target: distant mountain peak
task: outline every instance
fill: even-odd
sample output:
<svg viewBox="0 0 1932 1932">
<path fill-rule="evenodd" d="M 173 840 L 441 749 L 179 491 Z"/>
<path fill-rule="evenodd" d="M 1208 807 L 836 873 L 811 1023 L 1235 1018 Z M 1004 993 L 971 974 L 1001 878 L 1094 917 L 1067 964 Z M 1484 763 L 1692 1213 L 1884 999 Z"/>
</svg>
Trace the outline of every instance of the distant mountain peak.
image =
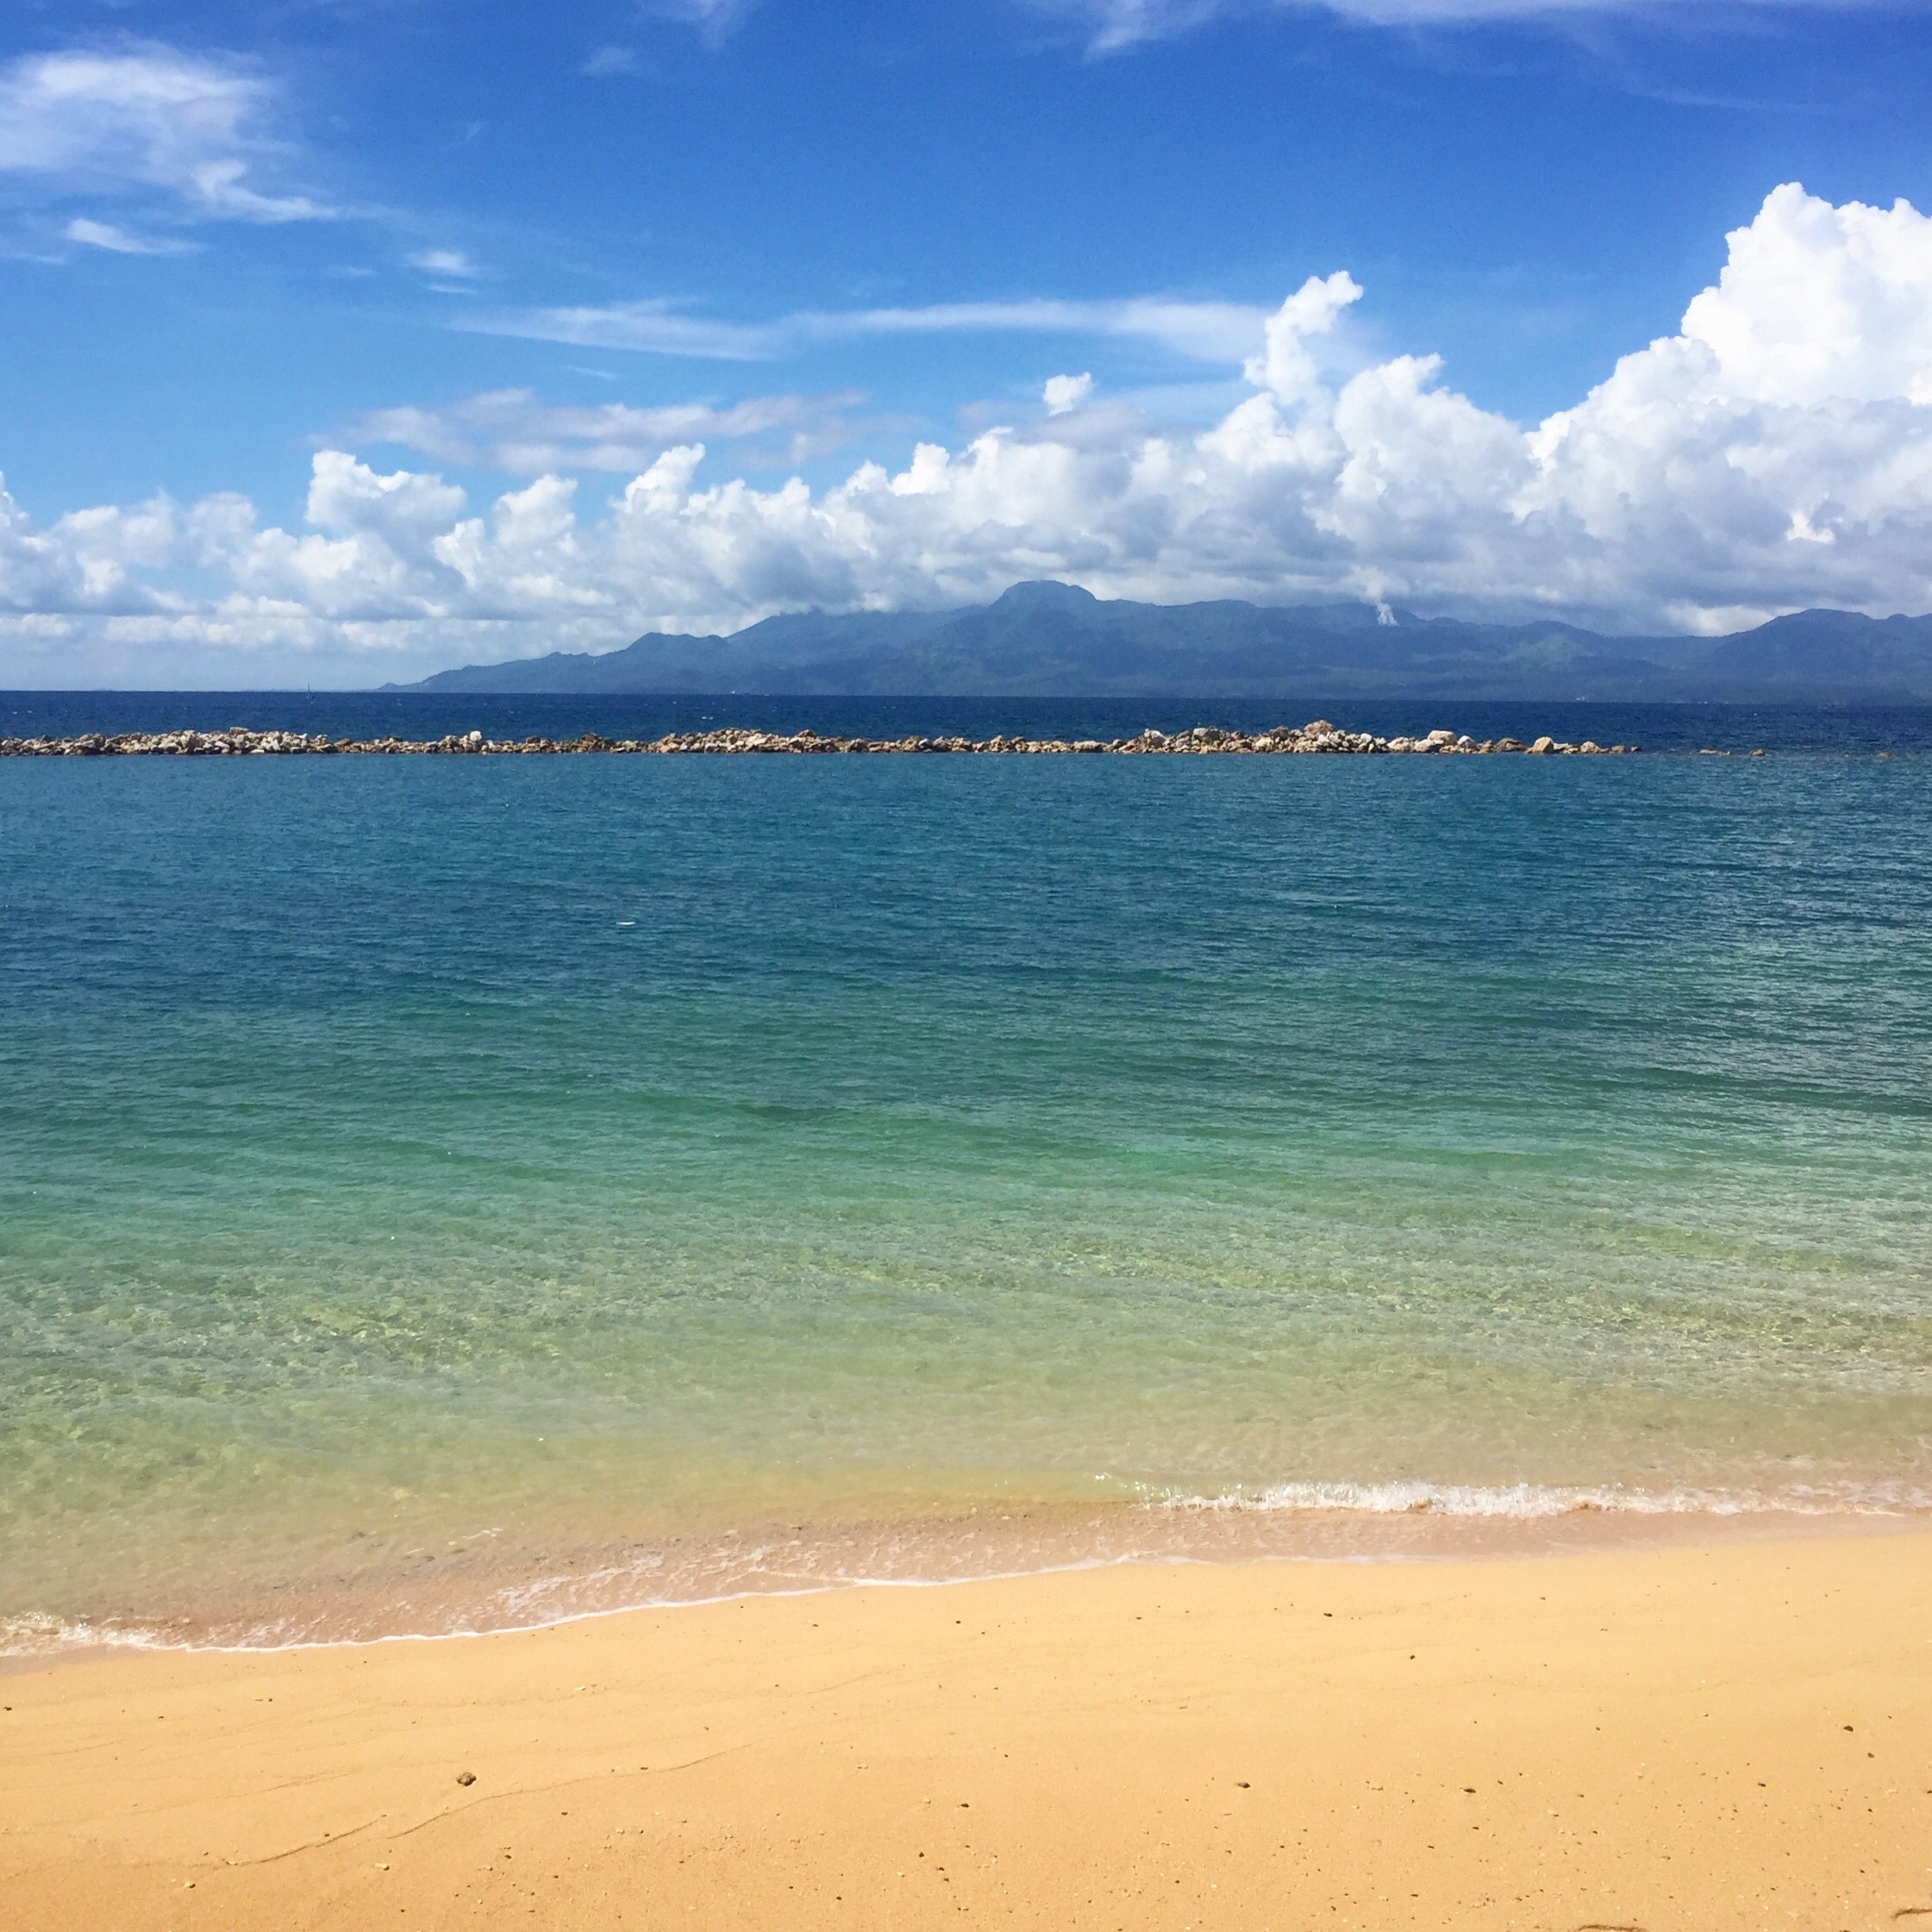
<svg viewBox="0 0 1932 1932">
<path fill-rule="evenodd" d="M 1053 580 L 1031 580 L 1013 585 L 996 600 L 993 608 L 1011 610 L 1016 609 L 1055 609 L 1080 608 L 1097 604 L 1100 600 L 1083 587 Z"/>
</svg>

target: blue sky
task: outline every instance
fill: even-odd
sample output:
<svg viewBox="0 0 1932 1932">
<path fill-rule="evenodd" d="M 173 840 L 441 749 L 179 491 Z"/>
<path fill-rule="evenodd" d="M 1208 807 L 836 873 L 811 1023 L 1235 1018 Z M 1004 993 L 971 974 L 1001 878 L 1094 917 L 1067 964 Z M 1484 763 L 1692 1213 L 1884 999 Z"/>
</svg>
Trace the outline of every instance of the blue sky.
<svg viewBox="0 0 1932 1932">
<path fill-rule="evenodd" d="M 1088 495 L 1039 515 L 984 568 L 866 578 L 807 553 L 743 577 L 633 547 L 551 606 L 432 582 L 451 553 L 408 557 L 545 474 L 576 482 L 572 543 L 612 542 L 600 508 L 674 445 L 682 528 L 697 494 L 740 479 L 762 505 L 797 476 L 817 513 L 868 460 L 900 477 L 925 442 L 963 465 L 977 438 L 1005 427 L 1082 463 L 1186 449 L 1254 396 L 1263 320 L 1309 279 L 1345 272 L 1360 291 L 1303 333 L 1319 346 L 1321 391 L 1260 387 L 1287 431 L 1316 420 L 1362 372 L 1439 355 L 1424 384 L 1522 432 L 1584 400 L 1624 356 L 1674 332 L 1779 184 L 1800 183 L 1820 206 L 1932 209 L 1932 22 L 1920 8 L 1357 0 L 1330 7 L 1134 0 L 537 6 L 405 0 L 242 5 L 53 1 L 9 9 L 0 53 L 0 446 L 19 556 L 0 579 L 0 678 L 213 673 L 247 653 L 247 599 L 283 626 L 262 665 L 317 664 L 330 679 L 577 641 L 614 644 L 645 624 L 722 628 L 797 602 L 949 601 L 1027 573 L 1073 575 L 1116 594 L 1397 595 L 1443 610 L 1474 607 L 1479 572 L 1422 569 L 1416 542 L 1354 529 L 1333 506 L 1307 512 L 1318 535 L 1268 563 L 1215 497 L 1212 542 L 1141 555 Z M 1630 627 L 1708 628 L 1789 603 L 1800 578 L 1742 558 L 1697 580 L 1622 591 L 1601 530 L 1591 567 L 1499 579 L 1498 609 L 1548 608 Z M 1816 601 L 1910 601 L 1891 554 L 1846 578 L 1855 531 L 1816 522 L 1852 501 L 1836 470 L 1776 507 L 1787 539 L 1835 553 Z M 367 555 L 303 564 L 307 578 L 362 571 L 361 602 L 335 608 L 209 528 L 244 497 L 251 531 L 362 546 Z M 1846 379 L 1863 403 L 1921 409 L 1915 319 L 1888 374 Z M 56 534 L 91 506 L 115 506 L 116 537 L 99 554 Z M 1917 230 L 1888 234 L 1885 289 L 1919 288 Z M 326 504 L 314 465 L 334 450 L 388 487 L 340 472 Z M 159 493 L 181 525 L 163 541 L 134 526 Z M 1822 241 L 1786 241 L 1862 259 L 1851 228 Z M 1243 531 L 1280 521 L 1243 495 Z M 1171 522 L 1202 524 L 1180 482 Z M 1759 414 L 1785 398 L 1743 385 Z M 975 529 L 1016 523 L 995 503 Z"/>
</svg>

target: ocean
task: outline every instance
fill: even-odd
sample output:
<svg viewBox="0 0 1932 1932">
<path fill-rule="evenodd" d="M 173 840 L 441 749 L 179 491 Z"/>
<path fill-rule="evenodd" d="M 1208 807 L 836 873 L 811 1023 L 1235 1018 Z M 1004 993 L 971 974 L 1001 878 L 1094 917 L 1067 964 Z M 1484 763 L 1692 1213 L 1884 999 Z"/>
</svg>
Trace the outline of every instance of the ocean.
<svg viewBox="0 0 1932 1932">
<path fill-rule="evenodd" d="M 1349 728 L 1589 735 L 1647 746 L 1625 759 L 0 760 L 0 1650 L 25 1654 L 101 1641 L 266 1644 L 500 1627 L 635 1604 L 866 1579 L 910 1581 L 1130 1556 L 1412 1555 L 1806 1522 L 1903 1521 L 1932 1505 L 1932 712 L 1335 703 L 1320 709 Z M 1313 709 L 1229 703 L 7 694 L 0 735 L 239 723 L 335 731 L 645 734 L 729 722 L 835 730 L 1085 733 L 1301 722 Z"/>
</svg>

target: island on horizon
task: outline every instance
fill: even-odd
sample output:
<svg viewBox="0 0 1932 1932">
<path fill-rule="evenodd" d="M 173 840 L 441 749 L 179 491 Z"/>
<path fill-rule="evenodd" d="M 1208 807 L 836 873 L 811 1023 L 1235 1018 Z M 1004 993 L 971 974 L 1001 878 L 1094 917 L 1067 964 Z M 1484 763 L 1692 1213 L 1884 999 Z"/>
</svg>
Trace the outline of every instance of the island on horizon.
<svg viewBox="0 0 1932 1932">
<path fill-rule="evenodd" d="M 1015 585 L 990 604 L 935 611 L 801 613 L 774 616 L 728 635 L 647 635 L 608 653 L 563 653 L 458 667 L 381 690 L 487 694 L 1046 697 L 1291 697 L 1314 691 L 1337 697 L 1685 702 L 1932 702 L 1932 616 L 1875 617 L 1840 610 L 1804 610 L 1726 636 L 1615 636 L 1556 620 L 1509 624 L 1421 616 L 1361 602 L 1267 606 L 1235 600 L 1166 605 L 1098 598 L 1074 585 L 1035 581 Z"/>
</svg>

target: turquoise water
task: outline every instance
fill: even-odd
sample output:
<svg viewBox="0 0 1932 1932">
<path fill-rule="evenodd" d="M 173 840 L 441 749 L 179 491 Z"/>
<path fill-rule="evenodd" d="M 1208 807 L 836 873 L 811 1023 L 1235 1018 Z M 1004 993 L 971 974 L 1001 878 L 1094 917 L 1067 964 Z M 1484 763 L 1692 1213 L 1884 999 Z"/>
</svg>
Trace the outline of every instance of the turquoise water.
<svg viewBox="0 0 1932 1932">
<path fill-rule="evenodd" d="M 1392 1514 L 1529 1525 L 1587 1503 L 1610 1514 L 1923 1510 L 1932 1490 L 1932 759 L 1807 753 L 1751 760 L 1072 760 L 51 761 L 0 766 L 0 1641 L 17 1649 L 114 1634 L 243 1641 L 463 1626 L 835 1575 L 917 1575 L 1245 1538 L 1339 1541 Z"/>
</svg>

